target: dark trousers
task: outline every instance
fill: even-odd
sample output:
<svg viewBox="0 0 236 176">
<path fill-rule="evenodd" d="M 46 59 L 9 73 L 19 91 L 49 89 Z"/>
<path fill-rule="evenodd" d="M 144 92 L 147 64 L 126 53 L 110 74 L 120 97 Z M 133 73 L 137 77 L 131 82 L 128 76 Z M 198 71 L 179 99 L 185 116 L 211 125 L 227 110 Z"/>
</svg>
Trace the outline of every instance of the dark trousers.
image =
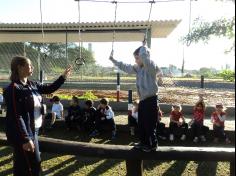
<svg viewBox="0 0 236 176">
<path fill-rule="evenodd" d="M 138 115 L 139 121 L 138 119 L 139 138 L 141 143 L 150 147 L 155 147 L 157 146 L 157 142 L 156 131 L 158 115 L 157 104 L 157 96 L 154 96 L 141 101 L 140 100 L 138 111 Z"/>
<path fill-rule="evenodd" d="M 170 132 L 170 134 L 177 135 L 175 136 L 187 135 L 188 128 L 188 124 L 186 123 L 184 123 L 180 126 L 179 126 L 175 123 L 174 122 L 170 122 L 169 128 Z"/>
<path fill-rule="evenodd" d="M 213 131 L 214 137 L 219 139 L 222 140 L 226 140 L 227 137 L 224 131 L 224 127 L 222 126 L 219 127 L 219 126 L 214 125 L 213 127 Z"/>
<path fill-rule="evenodd" d="M 116 129 L 116 127 L 115 122 L 113 118 L 111 119 L 109 119 L 101 120 L 101 117 L 99 116 L 98 115 L 95 119 L 95 129 L 99 131 L 102 131 L 103 127 L 106 128 L 108 128 L 112 130 L 113 131 L 117 130 Z"/>
<path fill-rule="evenodd" d="M 157 135 L 160 136 L 166 136 L 166 128 L 164 123 L 158 122 L 157 125 Z"/>
<path fill-rule="evenodd" d="M 135 129 L 138 125 L 137 120 L 131 115 L 128 116 L 128 121 L 129 127 L 135 127 Z"/>
<path fill-rule="evenodd" d="M 205 136 L 207 132 L 208 130 L 209 132 L 209 128 L 199 123 L 193 123 L 191 126 L 192 136 L 195 137 L 199 137 L 203 135 Z"/>
<path fill-rule="evenodd" d="M 22 145 L 14 145 L 13 148 L 13 170 L 14 176 L 37 176 L 41 175 L 41 161 L 39 149 L 38 140 L 38 128 L 35 134 L 34 141 L 35 149 L 34 153 L 25 151 L 23 150 Z"/>
</svg>

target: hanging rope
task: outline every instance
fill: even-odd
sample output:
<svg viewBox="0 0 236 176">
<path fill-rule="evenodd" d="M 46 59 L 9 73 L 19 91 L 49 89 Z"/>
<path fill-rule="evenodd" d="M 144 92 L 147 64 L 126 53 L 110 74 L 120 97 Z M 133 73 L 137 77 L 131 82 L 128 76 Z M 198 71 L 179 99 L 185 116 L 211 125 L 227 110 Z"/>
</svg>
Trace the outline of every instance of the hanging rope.
<svg viewBox="0 0 236 176">
<path fill-rule="evenodd" d="M 114 46 L 116 35 L 115 26 L 116 28 L 117 14 L 117 9 L 118 5 L 117 1 L 113 1 L 113 2 L 115 5 L 115 10 L 114 19 L 113 28 L 114 26 L 113 34 L 112 47 L 112 54 L 114 51 Z"/>
<path fill-rule="evenodd" d="M 80 57 L 76 58 L 75 62 L 77 66 L 78 65 L 79 67 L 85 64 L 85 61 L 83 57 L 82 56 L 82 45 L 81 30 L 81 13 L 80 0 L 78 0 L 78 22 L 79 28 L 78 32 L 79 38 L 79 56 Z"/>
<path fill-rule="evenodd" d="M 45 43 L 44 38 L 45 40 L 44 26 L 43 17 L 42 4 L 42 0 L 40 0 L 40 13 L 41 27 L 42 40 L 43 52 L 44 52 L 43 55 L 43 59 L 46 59 L 47 57 Z"/>
<path fill-rule="evenodd" d="M 151 1 L 149 1 L 150 5 L 150 8 L 147 22 L 148 24 L 147 28 L 146 29 L 143 42 L 143 46 L 145 46 L 147 43 L 148 32 L 151 26 L 151 25 L 150 21 L 153 7 L 153 5 L 155 2 L 155 0 Z"/>
</svg>

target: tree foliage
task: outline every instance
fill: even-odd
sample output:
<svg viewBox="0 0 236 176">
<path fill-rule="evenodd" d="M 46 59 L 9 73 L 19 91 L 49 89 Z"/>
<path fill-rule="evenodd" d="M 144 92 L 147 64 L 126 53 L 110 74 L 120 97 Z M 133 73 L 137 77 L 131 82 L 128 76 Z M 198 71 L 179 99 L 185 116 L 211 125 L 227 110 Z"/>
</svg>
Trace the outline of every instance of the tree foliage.
<svg viewBox="0 0 236 176">
<path fill-rule="evenodd" d="M 227 51 L 229 52 L 233 51 L 235 47 L 235 17 L 230 18 L 232 19 L 226 19 L 224 18 L 216 20 L 212 22 L 208 22 L 203 20 L 203 19 L 198 18 L 194 21 L 193 26 L 190 33 L 189 33 L 185 36 L 182 39 L 183 42 L 189 46 L 192 43 L 197 43 L 200 41 L 202 41 L 206 43 L 210 40 L 212 36 L 223 37 L 233 40 L 233 46 Z"/>
</svg>

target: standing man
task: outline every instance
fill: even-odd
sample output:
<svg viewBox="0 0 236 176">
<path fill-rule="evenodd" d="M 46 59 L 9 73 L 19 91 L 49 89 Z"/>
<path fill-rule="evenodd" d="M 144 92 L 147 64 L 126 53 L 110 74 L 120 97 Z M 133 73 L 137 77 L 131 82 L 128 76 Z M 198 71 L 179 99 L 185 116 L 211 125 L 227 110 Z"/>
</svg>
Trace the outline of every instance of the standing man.
<svg viewBox="0 0 236 176">
<path fill-rule="evenodd" d="M 129 74 L 136 74 L 136 82 L 137 90 L 140 100 L 138 111 L 139 117 L 138 124 L 139 132 L 140 132 L 139 136 L 140 142 L 135 144 L 135 148 L 140 149 L 145 152 L 156 151 L 158 144 L 156 135 L 157 115 L 158 117 L 157 104 L 158 99 L 157 95 L 158 91 L 157 75 L 161 81 L 162 73 L 158 66 L 150 59 L 150 53 L 146 46 L 140 46 L 133 54 L 135 59 L 136 65 L 130 65 L 119 62 L 113 58 L 113 51 L 110 57 L 110 59 L 116 67 L 117 67 L 121 70 Z"/>
</svg>

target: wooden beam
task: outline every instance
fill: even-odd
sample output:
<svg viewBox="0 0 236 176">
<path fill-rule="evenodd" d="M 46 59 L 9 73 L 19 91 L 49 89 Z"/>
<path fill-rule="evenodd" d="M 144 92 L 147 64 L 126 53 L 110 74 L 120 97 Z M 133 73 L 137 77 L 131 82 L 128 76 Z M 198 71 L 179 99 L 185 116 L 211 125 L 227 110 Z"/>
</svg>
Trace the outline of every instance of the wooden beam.
<svg viewBox="0 0 236 176">
<path fill-rule="evenodd" d="M 95 144 L 79 142 L 70 141 L 55 139 L 51 138 L 39 137 L 40 147 L 43 152 L 46 152 L 58 154 L 81 155 L 82 156 L 103 158 L 122 159 L 130 159 L 130 158 L 138 160 L 164 160 L 169 161 L 173 160 L 196 161 L 234 161 L 235 157 L 235 148 L 227 148 L 205 147 L 174 147 L 176 146 L 170 147 L 159 147 L 157 151 L 155 152 L 146 153 L 135 149 L 131 146 L 117 145 L 111 145 Z M 0 141 L 5 141 L 6 139 L 5 134 L 0 134 Z"/>
</svg>

